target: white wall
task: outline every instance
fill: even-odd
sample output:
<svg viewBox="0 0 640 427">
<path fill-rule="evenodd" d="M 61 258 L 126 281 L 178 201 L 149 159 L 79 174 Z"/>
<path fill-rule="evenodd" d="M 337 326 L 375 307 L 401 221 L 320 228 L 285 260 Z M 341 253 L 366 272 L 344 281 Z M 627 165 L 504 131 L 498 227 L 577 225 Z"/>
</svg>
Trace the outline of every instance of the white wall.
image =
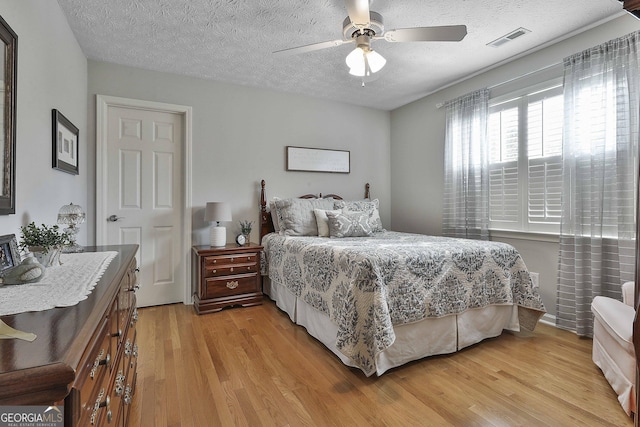
<svg viewBox="0 0 640 427">
<path fill-rule="evenodd" d="M 454 85 L 391 112 L 391 219 L 391 226 L 394 230 L 434 234 L 442 234 L 442 207 L 444 183 L 444 153 L 445 111 L 436 105 L 477 89 L 493 86 L 561 62 L 564 57 L 634 31 L 640 30 L 640 22 L 628 14 L 614 20 L 521 58 Z M 521 253 L 529 269 L 540 273 L 541 296 L 549 313 L 555 315 L 555 306 L 558 244 L 517 239 L 500 239 L 514 245 Z"/>
<path fill-rule="evenodd" d="M 207 201 L 228 201 L 232 203 L 233 222 L 226 225 L 229 242 L 239 232 L 238 220 L 253 220 L 256 225 L 251 237 L 257 239 L 260 180 L 266 180 L 267 196 L 293 197 L 308 193 L 336 193 L 348 198 L 363 198 L 365 182 L 371 183 L 372 196 L 380 199 L 383 225 L 390 225 L 390 112 L 383 111 L 301 96 L 133 68 L 90 60 L 88 64 L 89 133 L 91 174 L 95 171 L 95 98 L 97 94 L 184 105 L 193 107 L 193 214 L 194 244 L 208 244 L 208 223 L 203 222 L 204 208 Z M 285 171 L 285 149 L 287 145 L 351 150 L 351 174 L 291 172 Z M 89 188 L 96 188 L 94 181 Z M 92 195 L 91 206 L 95 203 Z"/>
<path fill-rule="evenodd" d="M 50 225 L 55 224 L 59 207 L 72 202 L 87 208 L 87 114 L 86 110 L 87 84 L 87 62 L 57 2 L 34 0 L 0 0 L 0 14 L 18 35 L 17 74 L 16 215 L 0 216 L 0 234 L 16 234 L 19 240 L 19 227 L 33 221 Z M 54 108 L 59 110 L 79 128 L 79 175 L 72 175 L 52 169 L 52 126 L 51 112 Z M 87 238 L 87 227 L 94 228 L 90 223 L 81 227 L 78 242 L 85 245 Z"/>
</svg>

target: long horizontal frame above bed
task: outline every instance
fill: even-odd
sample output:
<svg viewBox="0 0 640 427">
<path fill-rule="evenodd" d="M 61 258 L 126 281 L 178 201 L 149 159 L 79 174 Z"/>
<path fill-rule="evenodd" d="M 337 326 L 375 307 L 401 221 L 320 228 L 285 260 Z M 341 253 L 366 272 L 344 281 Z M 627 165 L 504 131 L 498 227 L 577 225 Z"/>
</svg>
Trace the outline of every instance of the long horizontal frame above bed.
<svg viewBox="0 0 640 427">
<path fill-rule="evenodd" d="M 259 241 L 261 242 L 263 237 L 267 234 L 275 231 L 270 211 L 267 208 L 267 201 L 265 189 L 266 184 L 265 180 L 261 180 L 260 210 L 259 221 Z M 323 196 L 320 192 L 320 195 L 308 194 L 297 197 L 303 199 L 310 199 L 333 198 L 339 200 L 343 200 L 343 197 L 336 194 L 327 194 Z M 365 187 L 364 199 L 370 199 L 370 184 L 366 182 Z"/>
</svg>

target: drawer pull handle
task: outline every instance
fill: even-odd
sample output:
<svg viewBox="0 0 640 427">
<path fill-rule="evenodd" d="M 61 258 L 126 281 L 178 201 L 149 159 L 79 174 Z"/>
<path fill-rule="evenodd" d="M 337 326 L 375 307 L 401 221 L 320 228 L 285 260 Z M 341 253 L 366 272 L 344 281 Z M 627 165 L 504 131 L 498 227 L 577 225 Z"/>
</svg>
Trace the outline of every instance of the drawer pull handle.
<svg viewBox="0 0 640 427">
<path fill-rule="evenodd" d="M 247 269 L 249 271 L 251 271 L 252 267 L 251 269 L 251 266 L 248 266 Z"/>
<path fill-rule="evenodd" d="M 108 408 L 110 404 L 110 399 L 108 395 L 104 401 L 101 401 L 105 394 L 105 390 L 106 389 L 102 388 L 99 393 L 94 405 L 90 420 L 91 425 L 95 425 L 97 418 L 98 412 L 101 407 L 106 407 Z"/>
<path fill-rule="evenodd" d="M 230 272 L 233 272 L 234 270 L 234 269 L 232 266 L 230 269 Z"/>
<path fill-rule="evenodd" d="M 137 307 L 134 311 L 134 312 L 132 316 L 132 322 L 134 323 L 138 321 L 138 314 Z"/>
<path fill-rule="evenodd" d="M 103 359 L 99 361 L 99 365 L 109 366 L 111 359 L 111 357 L 109 353 L 107 353 L 106 357 Z"/>
<path fill-rule="evenodd" d="M 126 356 L 130 356 L 132 351 L 132 344 L 130 340 L 128 338 L 125 344 L 125 348 L 124 353 Z"/>
<path fill-rule="evenodd" d="M 96 376 L 98 368 L 101 365 L 108 365 L 110 362 L 110 354 L 107 354 L 106 358 L 104 360 L 103 358 L 105 351 L 106 350 L 102 349 L 98 355 L 95 360 L 91 370 L 90 373 L 90 378 L 92 379 Z"/>
<path fill-rule="evenodd" d="M 212 273 L 214 273 L 214 274 L 218 271 L 214 269 L 213 271 L 212 269 Z"/>
<path fill-rule="evenodd" d="M 111 335 L 113 337 L 118 337 L 122 336 L 122 330 L 119 329 L 119 330 Z"/>
<path fill-rule="evenodd" d="M 132 401 L 132 389 L 130 385 L 127 385 L 125 389 L 124 396 L 123 400 L 126 405 L 130 405 Z"/>
<path fill-rule="evenodd" d="M 251 255 L 250 257 L 249 255 L 247 258 L 248 261 L 251 261 L 252 259 Z"/>
<path fill-rule="evenodd" d="M 217 262 L 217 260 L 213 260 L 213 264 L 216 264 Z"/>
<path fill-rule="evenodd" d="M 227 282 L 226 287 L 230 289 L 234 289 L 238 287 L 239 285 L 238 281 L 229 281 L 231 282 Z"/>
<path fill-rule="evenodd" d="M 230 261 L 233 262 L 236 260 L 233 258 L 231 258 Z"/>
<path fill-rule="evenodd" d="M 136 343 L 133 347 L 133 353 L 132 353 L 134 358 L 137 358 L 138 356 L 138 346 Z"/>
<path fill-rule="evenodd" d="M 119 370 L 115 381 L 115 385 L 114 390 L 116 396 L 120 396 L 123 394 L 125 381 L 126 378 L 122 370 Z"/>
</svg>

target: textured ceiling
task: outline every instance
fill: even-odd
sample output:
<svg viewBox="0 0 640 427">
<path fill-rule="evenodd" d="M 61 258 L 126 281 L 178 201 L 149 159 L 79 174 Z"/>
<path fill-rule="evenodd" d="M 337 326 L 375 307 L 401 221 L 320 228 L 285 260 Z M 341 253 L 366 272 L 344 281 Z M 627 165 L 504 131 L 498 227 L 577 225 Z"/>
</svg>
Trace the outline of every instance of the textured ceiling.
<svg viewBox="0 0 640 427">
<path fill-rule="evenodd" d="M 386 30 L 418 26 L 467 25 L 468 34 L 462 42 L 389 43 L 383 40 L 375 40 L 371 46 L 388 60 L 385 68 L 363 87 L 360 79 L 349 75 L 344 59 L 354 46 L 350 44 L 293 56 L 275 57 L 272 52 L 281 49 L 342 38 L 342 23 L 347 14 L 342 0 L 58 0 L 85 55 L 90 59 L 226 82 L 297 93 L 388 110 L 407 104 L 457 80 L 622 12 L 621 2 L 614 0 L 436 0 L 371 0 L 371 9 L 383 15 Z M 523 27 L 532 32 L 497 48 L 486 45 L 492 41 L 518 28 Z"/>
</svg>

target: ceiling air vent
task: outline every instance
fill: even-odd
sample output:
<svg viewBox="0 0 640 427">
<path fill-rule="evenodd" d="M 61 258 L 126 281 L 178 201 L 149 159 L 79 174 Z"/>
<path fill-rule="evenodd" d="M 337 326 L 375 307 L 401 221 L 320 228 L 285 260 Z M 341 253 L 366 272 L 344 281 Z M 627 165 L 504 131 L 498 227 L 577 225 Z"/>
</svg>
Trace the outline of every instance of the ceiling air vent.
<svg viewBox="0 0 640 427">
<path fill-rule="evenodd" d="M 504 44 L 524 35 L 531 31 L 525 28 L 521 27 L 487 44 L 488 46 L 497 47 L 501 46 Z"/>
</svg>

